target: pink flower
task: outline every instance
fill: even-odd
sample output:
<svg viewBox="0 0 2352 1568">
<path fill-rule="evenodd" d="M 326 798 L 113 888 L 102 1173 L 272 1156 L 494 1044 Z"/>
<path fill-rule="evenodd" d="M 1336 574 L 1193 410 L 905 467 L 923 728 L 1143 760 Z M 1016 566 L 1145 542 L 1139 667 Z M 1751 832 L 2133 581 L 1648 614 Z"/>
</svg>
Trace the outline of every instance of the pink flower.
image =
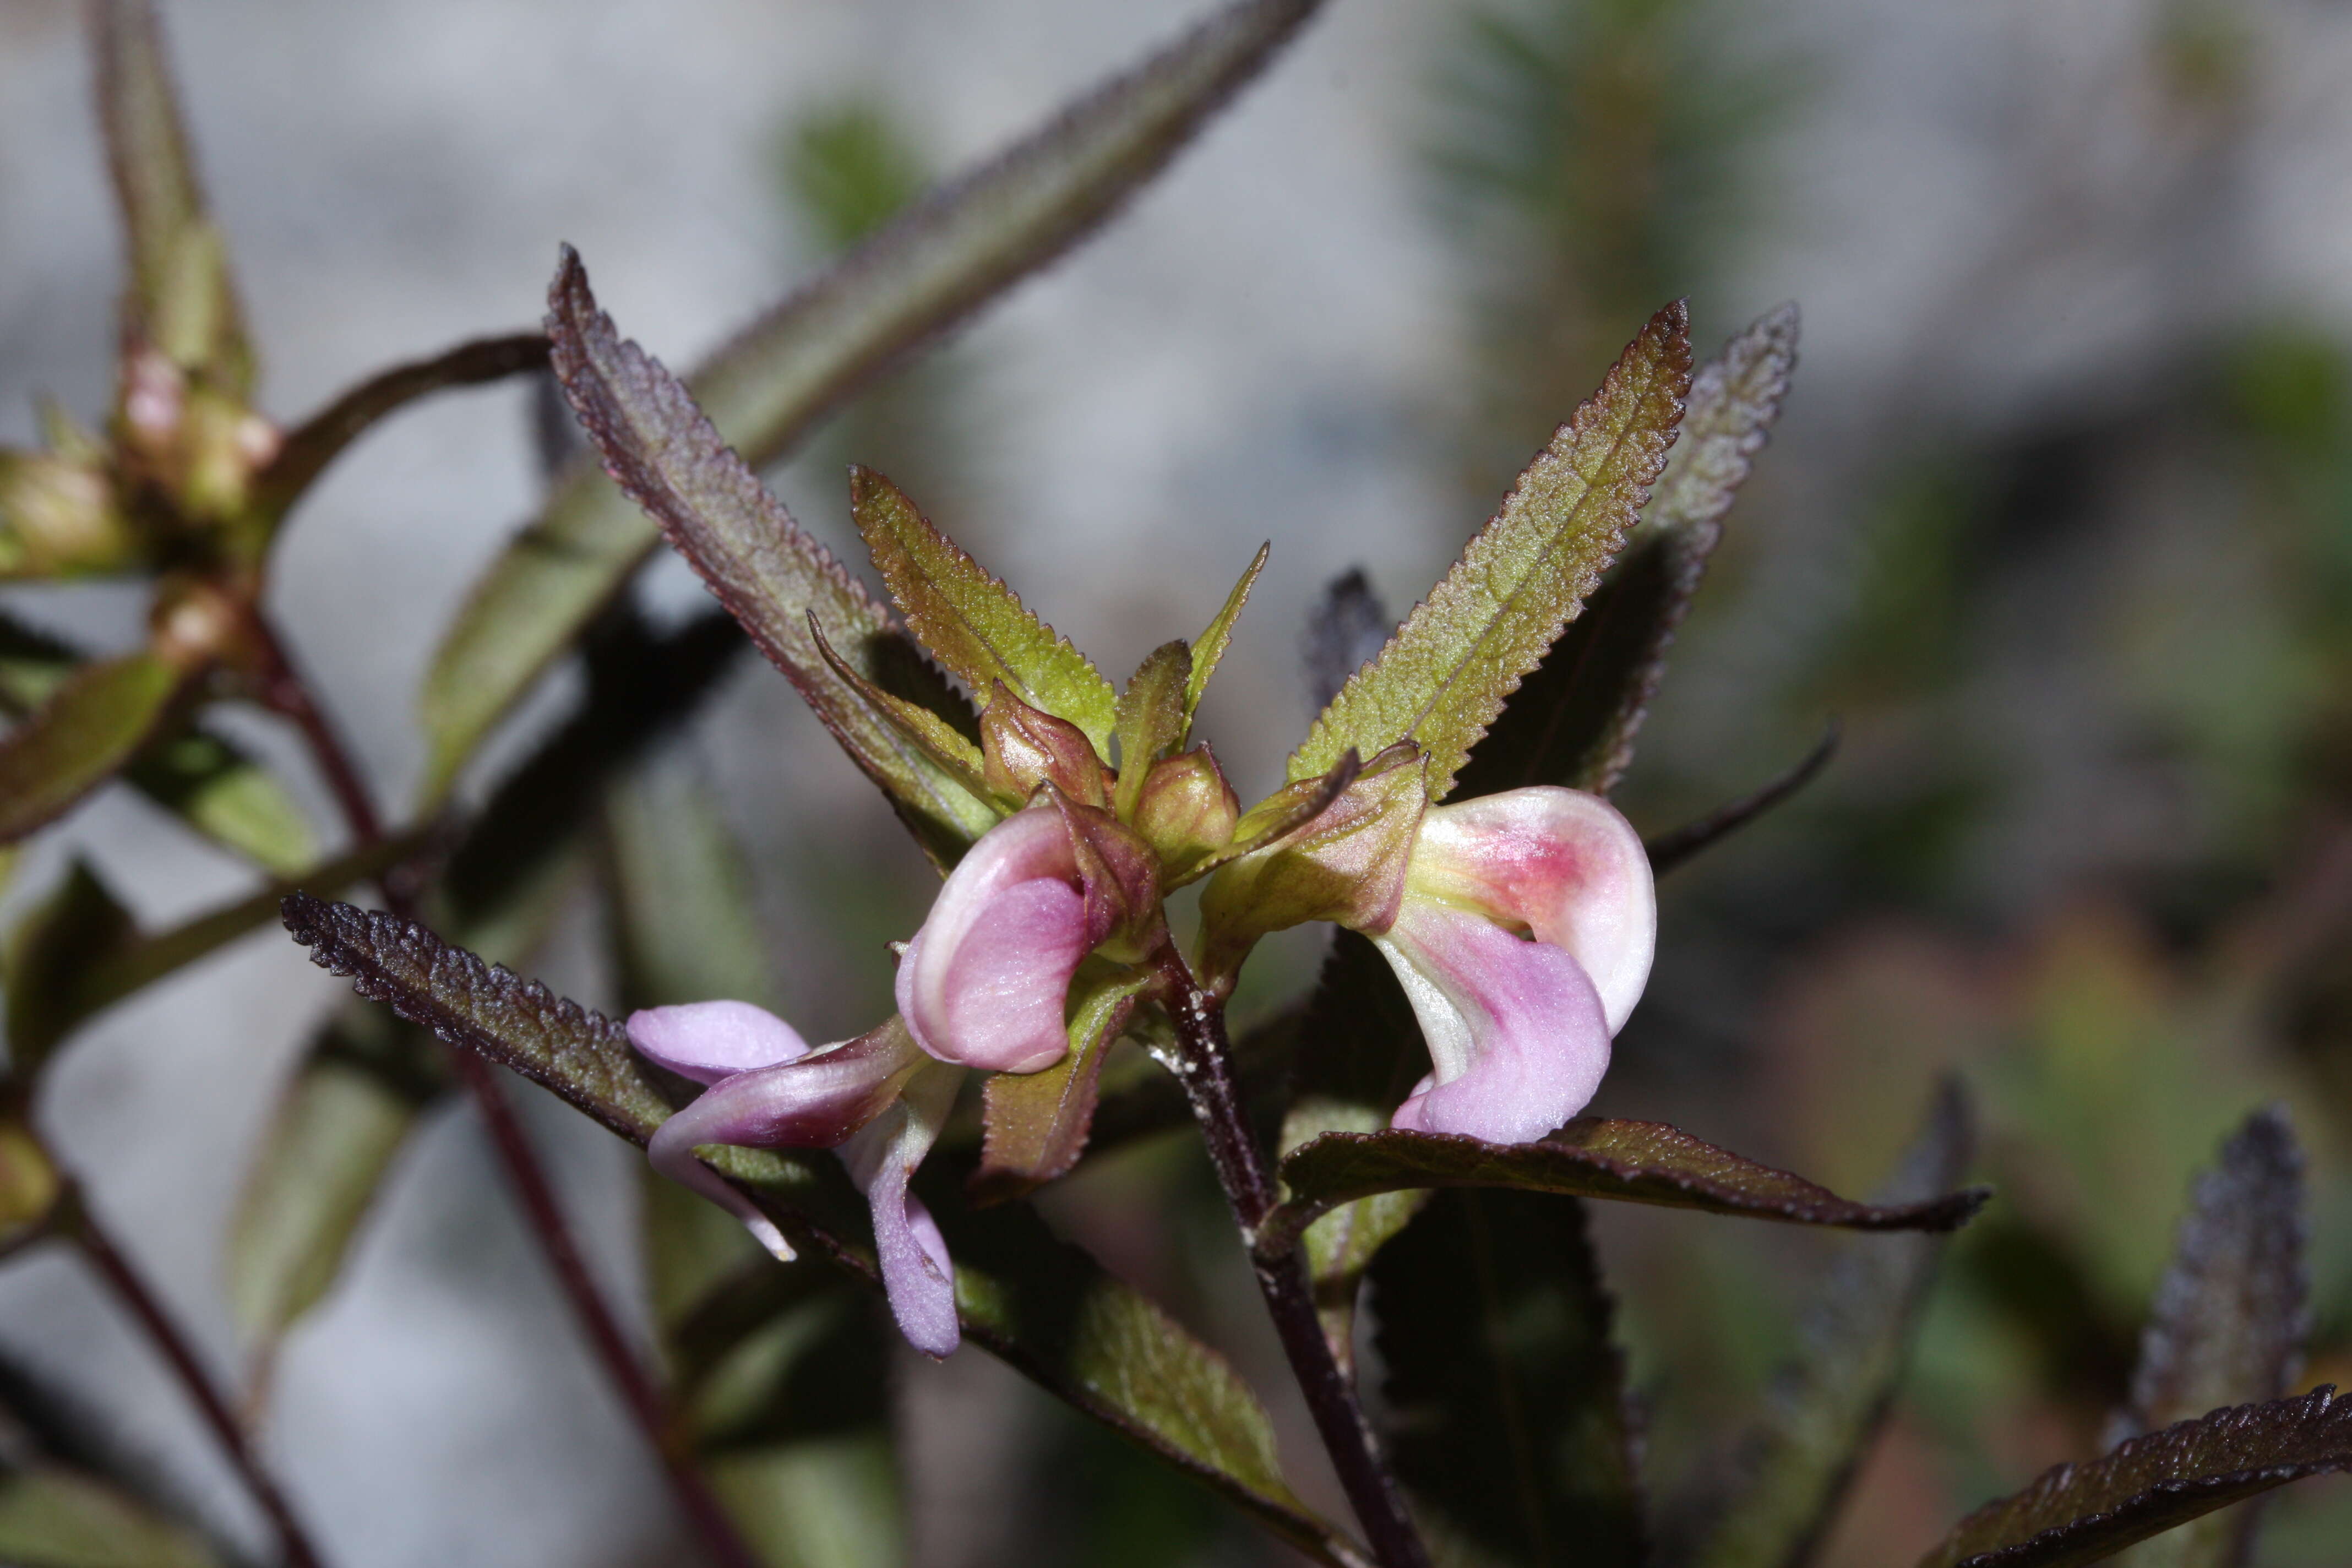
<svg viewBox="0 0 2352 1568">
<path fill-rule="evenodd" d="M 1064 800 L 1045 801 L 1015 813 L 982 836 L 949 877 L 929 917 L 902 955 L 896 980 L 897 1003 L 917 1044 L 939 1060 L 994 1071 L 1031 1073 L 1055 1066 L 1069 1050 L 1064 1013 L 1072 978 L 1081 960 L 1139 914 L 1157 921 L 1155 868 L 1150 849 L 1105 813 Z"/>
<path fill-rule="evenodd" d="M 937 1357 L 952 1352 L 960 1340 L 950 1257 L 939 1227 L 907 1184 L 948 1116 L 960 1074 L 927 1060 L 898 1017 L 863 1037 L 813 1051 L 788 1024 L 748 1002 L 711 1001 L 638 1011 L 626 1025 L 634 1047 L 656 1064 L 711 1087 L 656 1130 L 647 1150 L 656 1170 L 730 1209 L 777 1258 L 790 1259 L 793 1250 L 772 1223 L 694 1153 L 699 1146 L 835 1147 L 870 1205 L 878 1259 L 894 1315 L 909 1343 Z"/>
<path fill-rule="evenodd" d="M 1413 842 L 1402 901 L 1392 923 L 1370 933 L 1409 994 L 1434 1066 L 1391 1118 L 1396 1128 L 1472 1135 L 1494 1142 L 1529 1142 L 1566 1122 L 1589 1103 L 1609 1063 L 1612 1039 L 1641 996 L 1650 969 L 1655 940 L 1654 887 L 1640 837 L 1622 815 L 1595 795 L 1538 785 L 1427 809 Z"/>
</svg>

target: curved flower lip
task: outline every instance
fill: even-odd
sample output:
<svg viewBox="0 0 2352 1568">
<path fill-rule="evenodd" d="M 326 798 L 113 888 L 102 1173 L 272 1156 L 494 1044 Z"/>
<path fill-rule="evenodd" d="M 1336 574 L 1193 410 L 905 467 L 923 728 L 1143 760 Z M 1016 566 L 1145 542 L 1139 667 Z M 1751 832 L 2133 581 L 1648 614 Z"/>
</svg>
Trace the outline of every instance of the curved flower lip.
<svg viewBox="0 0 2352 1568">
<path fill-rule="evenodd" d="M 937 1059 L 996 1071 L 1032 1073 L 1052 1066 L 1068 1052 L 1064 1013 L 1071 977 L 1085 956 L 1108 935 L 1113 914 L 1107 899 L 1089 896 L 1069 825 L 1055 804 L 1045 802 L 1013 815 L 982 836 L 946 880 L 933 910 L 903 953 L 896 979 L 897 1002 L 916 1043 Z"/>
<path fill-rule="evenodd" d="M 953 1267 L 944 1237 L 929 1211 L 908 1190 L 911 1176 L 930 1148 L 951 1109 L 961 1074 L 939 1064 L 926 1064 L 908 1080 L 899 1104 L 853 1136 L 839 1152 L 853 1179 L 868 1198 L 880 1271 L 895 1319 L 910 1345 L 938 1359 L 958 1349 L 961 1335 L 953 1286 Z"/>
<path fill-rule="evenodd" d="M 1530 930 L 1538 942 L 1567 952 L 1582 966 L 1601 997 L 1612 1036 L 1622 1026 L 1643 991 L 1654 957 L 1656 930 L 1655 887 L 1639 835 L 1615 808 L 1596 795 L 1557 786 L 1532 786 L 1428 809 L 1422 822 L 1406 879 L 1407 900 L 1428 900 L 1465 908 L 1507 925 Z"/>
<path fill-rule="evenodd" d="M 1471 1135 L 1498 1144 L 1531 1142 L 1564 1124 L 1589 1103 L 1610 1063 L 1612 1035 L 1601 996 L 1579 960 L 1559 947 L 1519 937 L 1480 914 L 1409 897 L 1393 927 L 1374 940 L 1406 990 L 1429 1046 L 1433 1068 L 1391 1119 L 1399 1129 Z"/>
<path fill-rule="evenodd" d="M 626 1027 L 634 1048 L 658 1065 L 695 1081 L 709 1086 L 737 1073 L 780 1065 L 808 1055 L 811 1047 L 789 1024 L 765 1009 L 743 1001 L 719 1000 L 641 1009 L 629 1017 Z"/>
</svg>

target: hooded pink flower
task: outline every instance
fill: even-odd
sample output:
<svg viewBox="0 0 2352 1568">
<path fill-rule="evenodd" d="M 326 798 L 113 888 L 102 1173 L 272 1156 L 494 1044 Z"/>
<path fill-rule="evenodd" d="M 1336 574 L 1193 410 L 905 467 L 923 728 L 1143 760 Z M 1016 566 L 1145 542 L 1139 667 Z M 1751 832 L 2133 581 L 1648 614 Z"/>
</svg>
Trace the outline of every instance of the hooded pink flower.
<svg viewBox="0 0 2352 1568">
<path fill-rule="evenodd" d="M 627 1022 L 632 1045 L 655 1063 L 711 1087 L 657 1129 L 647 1147 L 655 1169 L 733 1212 L 779 1258 L 791 1259 L 793 1250 L 771 1221 L 694 1154 L 699 1146 L 835 1147 L 868 1200 L 884 1283 L 897 1321 L 909 1343 L 937 1357 L 952 1352 L 960 1340 L 949 1251 L 933 1218 L 908 1191 L 908 1182 L 947 1117 L 960 1074 L 928 1061 L 898 1018 L 858 1038 L 813 1051 L 788 1024 L 753 1005 L 737 1001 L 712 1001 L 638 1011 Z"/>
<path fill-rule="evenodd" d="M 1118 853 L 1115 840 L 1090 844 L 1085 859 L 1071 818 L 1087 808 L 1042 803 L 1013 814 L 983 835 L 950 875 L 929 915 L 900 957 L 895 999 L 917 1044 L 939 1060 L 994 1071 L 1033 1073 L 1052 1067 L 1069 1050 L 1064 1010 L 1072 978 L 1081 961 L 1108 936 L 1128 908 L 1114 873 L 1101 862 L 1104 848 Z"/>
<path fill-rule="evenodd" d="M 1370 934 L 1408 993 L 1434 1067 L 1391 1118 L 1398 1129 L 1466 1134 L 1496 1142 L 1531 1142 L 1566 1122 L 1589 1103 L 1609 1063 L 1612 1039 L 1643 994 L 1655 945 L 1655 904 L 1650 868 L 1639 837 L 1622 815 L 1597 795 L 1538 785 L 1427 809 L 1413 843 L 1398 913 L 1387 929 Z"/>
</svg>

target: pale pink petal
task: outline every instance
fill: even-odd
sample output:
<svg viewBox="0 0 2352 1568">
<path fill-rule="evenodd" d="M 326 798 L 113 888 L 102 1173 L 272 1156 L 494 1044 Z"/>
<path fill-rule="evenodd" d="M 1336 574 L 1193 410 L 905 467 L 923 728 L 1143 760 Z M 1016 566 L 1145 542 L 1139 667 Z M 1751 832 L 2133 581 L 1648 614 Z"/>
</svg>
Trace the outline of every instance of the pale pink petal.
<svg viewBox="0 0 2352 1568">
<path fill-rule="evenodd" d="M 782 1258 L 793 1256 L 780 1234 L 743 1196 L 701 1163 L 693 1151 L 705 1144 L 757 1147 L 829 1147 L 837 1144 L 892 1105 L 905 1081 L 924 1060 L 909 1036 L 896 1019 L 867 1036 L 790 1062 L 733 1074 L 713 1085 L 663 1123 L 647 1143 L 648 1158 L 658 1172 L 719 1204 L 745 1223 L 764 1246 Z"/>
<path fill-rule="evenodd" d="M 902 956 L 896 981 L 898 1008 L 923 1049 L 940 1060 L 997 1071 L 1034 1072 L 1055 1064 L 1068 1050 L 1064 1012 L 1070 979 L 1079 963 L 1104 934 L 1090 918 L 1067 828 L 1058 812 L 1047 807 L 1020 811 L 983 835 L 950 875 L 929 916 Z"/>
<path fill-rule="evenodd" d="M 945 1241 L 931 1214 L 908 1192 L 909 1180 L 933 1143 L 951 1108 L 961 1074 L 942 1066 L 927 1066 L 909 1080 L 900 1103 L 845 1143 L 839 1152 L 854 1181 L 866 1193 L 871 1209 L 877 1258 L 893 1314 L 909 1344 L 940 1359 L 959 1348 L 960 1326 L 954 1297 L 953 1268 Z"/>
<path fill-rule="evenodd" d="M 1407 876 L 1411 893 L 1479 910 L 1575 956 L 1601 996 L 1612 1036 L 1622 1027 L 1645 987 L 1654 951 L 1656 926 L 1654 886 L 1639 835 L 1615 808 L 1596 795 L 1556 786 L 1532 786 L 1428 809 Z"/>
<path fill-rule="evenodd" d="M 698 1082 L 711 1084 L 739 1072 L 778 1065 L 805 1056 L 811 1047 L 789 1024 L 761 1007 L 742 1001 L 717 1000 L 638 1010 L 626 1022 L 631 1043 L 639 1052 L 664 1068 Z"/>
<path fill-rule="evenodd" d="M 1521 938 L 1476 913 L 1408 896 L 1395 925 L 1376 942 L 1403 985 L 1428 1043 L 1434 1070 L 1395 1113 L 1391 1125 L 1407 1130 L 1465 1134 L 1502 1144 L 1534 1141 L 1570 1120 L 1591 1100 L 1609 1064 L 1611 1036 L 1600 997 L 1580 963 L 1560 947 Z"/>
</svg>

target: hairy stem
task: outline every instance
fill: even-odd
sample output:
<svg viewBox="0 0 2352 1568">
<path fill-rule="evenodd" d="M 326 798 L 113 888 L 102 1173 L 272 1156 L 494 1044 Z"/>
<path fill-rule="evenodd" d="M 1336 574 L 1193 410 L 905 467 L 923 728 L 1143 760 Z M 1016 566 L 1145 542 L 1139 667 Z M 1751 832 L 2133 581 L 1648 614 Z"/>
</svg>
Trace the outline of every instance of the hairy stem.
<svg viewBox="0 0 2352 1568">
<path fill-rule="evenodd" d="M 1236 1089 L 1221 1000 L 1205 992 L 1188 973 L 1178 974 L 1171 1012 L 1177 1027 L 1180 1053 L 1175 1066 L 1202 1130 L 1211 1158 L 1241 1229 L 1265 1302 L 1333 1466 L 1379 1562 L 1386 1568 L 1429 1568 L 1429 1559 L 1363 1414 L 1351 1382 L 1339 1366 L 1316 1313 L 1302 1255 L 1295 1247 L 1268 1251 L 1258 1245 L 1258 1229 L 1276 1203 L 1274 1189 Z"/>
<path fill-rule="evenodd" d="M 60 1201 L 68 1232 L 167 1363 L 277 1534 L 287 1568 L 320 1568 L 322 1561 L 275 1479 L 250 1446 L 247 1433 L 175 1322 L 74 1187 L 69 1185 Z"/>
<path fill-rule="evenodd" d="M 762 1568 L 761 1560 L 744 1541 L 696 1465 L 664 1394 L 634 1348 L 591 1273 L 548 1176 L 493 1067 L 471 1051 L 450 1048 L 447 1056 L 482 1117 L 510 1187 L 597 1360 L 661 1465 L 676 1501 L 712 1560 L 725 1568 Z M 261 700 L 300 730 L 355 838 L 370 846 L 385 836 L 373 800 L 348 750 L 272 629 L 257 615 L 253 632 L 263 657 Z M 379 883 L 388 909 L 403 920 L 417 920 L 418 889 L 404 868 L 396 868 Z"/>
</svg>

